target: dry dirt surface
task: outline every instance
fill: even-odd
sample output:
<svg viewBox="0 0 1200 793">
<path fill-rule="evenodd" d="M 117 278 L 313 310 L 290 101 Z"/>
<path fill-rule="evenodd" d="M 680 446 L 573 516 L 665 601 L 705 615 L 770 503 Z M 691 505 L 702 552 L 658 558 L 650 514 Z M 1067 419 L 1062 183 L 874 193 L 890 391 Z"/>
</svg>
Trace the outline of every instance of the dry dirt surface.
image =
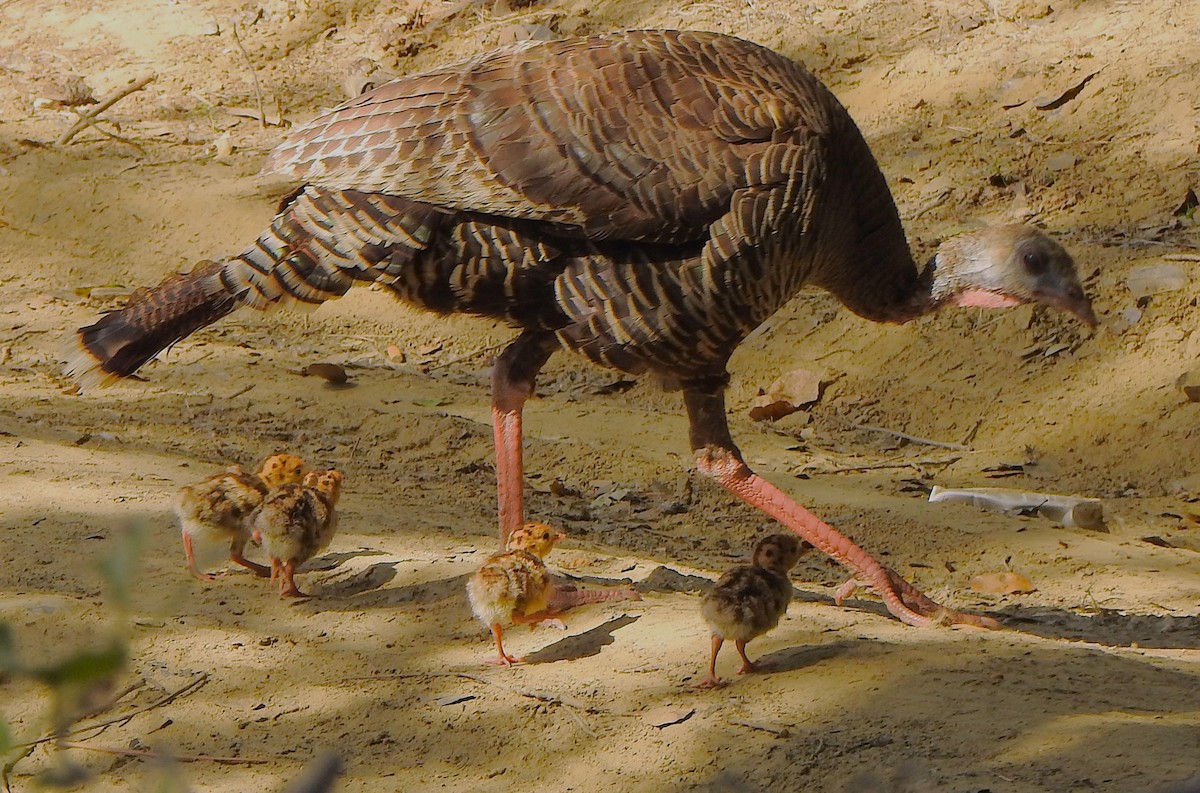
<svg viewBox="0 0 1200 793">
<path fill-rule="evenodd" d="M 57 707 L 74 748 L 44 743 L 7 752 L 11 791 L 32 791 L 56 775 L 69 788 L 122 791 L 280 791 L 331 751 L 345 766 L 336 790 L 589 791 L 1200 791 L 1200 408 L 1180 385 L 1197 384 L 1200 237 L 1188 191 L 1200 188 L 1200 6 L 1190 0 L 915 2 L 561 0 L 542 3 L 322 0 L 0 0 L 0 617 L 11 629 L 20 664 L 0 680 L 0 711 L 17 745 L 51 734 Z M 256 177 L 267 151 L 298 124 L 384 74 L 421 70 L 507 41 L 640 27 L 696 28 L 738 34 L 807 63 L 848 105 L 883 164 L 918 254 L 971 223 L 1032 220 L 1073 250 L 1103 323 L 1095 332 L 1043 310 L 956 310 L 897 328 L 860 321 L 820 291 L 803 292 L 734 356 L 730 405 L 734 434 L 754 467 L 945 603 L 997 616 L 1005 631 L 914 629 L 896 622 L 869 598 L 832 604 L 843 570 L 811 553 L 794 572 L 798 595 L 782 625 L 750 646 L 775 672 L 738 678 L 732 647 L 721 660 L 726 687 L 697 692 L 709 642 L 698 612 L 702 589 L 773 526 L 693 471 L 679 396 L 556 355 L 527 411 L 528 512 L 570 534 L 548 563 L 589 587 L 636 581 L 644 600 L 584 607 L 566 616 L 567 630 L 512 628 L 508 644 L 527 661 L 510 670 L 485 665 L 494 650 L 466 604 L 464 581 L 496 544 L 487 368 L 511 330 L 475 319 L 436 319 L 363 288 L 310 314 L 240 312 L 178 345 L 136 380 L 81 395 L 59 374 L 62 339 L 136 287 L 242 249 L 268 221 L 284 187 Z M 233 568 L 209 585 L 188 578 L 169 502 L 178 488 L 234 462 L 250 464 L 279 449 L 346 471 L 339 534 L 299 577 L 311 600 L 281 601 L 264 580 Z M 927 487 L 999 486 L 1101 499 L 1109 532 L 1064 527 L 1048 519 L 925 501 Z M 818 364 L 837 375 L 814 406 L 771 425 L 748 418 L 757 393 L 782 374 Z M 28 674 L 104 648 L 118 636 L 129 657 L 80 697 Z M 155 80 L 103 111 L 103 122 L 60 142 L 78 118 L 65 104 L 92 91 L 99 100 L 152 73 Z M 143 526 L 141 560 L 108 588 L 98 563 L 129 547 L 131 526 Z M 975 576 L 1006 571 L 1026 577 L 1028 592 L 1001 594 L 974 589 Z M 344 365 L 352 382 L 339 388 L 299 372 L 318 361 Z M 204 564 L 228 569 L 215 548 Z"/>
</svg>

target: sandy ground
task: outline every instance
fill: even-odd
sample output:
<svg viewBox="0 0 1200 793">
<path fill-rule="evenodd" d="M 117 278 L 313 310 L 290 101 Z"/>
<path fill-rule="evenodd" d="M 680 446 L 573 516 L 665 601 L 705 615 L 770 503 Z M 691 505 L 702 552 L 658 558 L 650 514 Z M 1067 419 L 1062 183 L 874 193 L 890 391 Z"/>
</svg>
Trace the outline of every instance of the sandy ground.
<svg viewBox="0 0 1200 793">
<path fill-rule="evenodd" d="M 321 1 L 1 0 L 0 25 L 0 609 L 27 665 L 48 664 L 123 635 L 131 654 L 97 713 L 78 724 L 130 717 L 74 736 L 87 745 L 57 756 L 43 745 L 12 768 L 11 790 L 27 791 L 66 759 L 87 771 L 86 790 L 280 791 L 314 758 L 333 750 L 347 766 L 337 790 L 846 791 L 1200 791 L 1200 491 L 1198 410 L 1175 383 L 1197 366 L 1198 227 L 1180 205 L 1200 181 L 1200 6 L 1183 0 L 956 3 L 582 0 L 526 4 Z M 81 396 L 58 374 L 63 335 L 169 271 L 240 250 L 270 218 L 279 190 L 254 176 L 285 128 L 340 100 L 361 56 L 399 74 L 520 37 L 654 26 L 699 28 L 740 34 L 808 63 L 848 105 L 881 159 L 919 253 L 972 222 L 1034 219 L 1073 250 L 1104 322 L 1095 333 L 1045 311 L 955 311 L 898 328 L 853 318 L 823 292 L 803 292 L 735 355 L 730 400 L 734 433 L 753 466 L 946 603 L 998 616 L 1007 631 L 906 628 L 869 601 L 832 605 L 841 569 L 812 554 L 795 571 L 799 597 L 778 629 L 750 646 L 778 670 L 696 693 L 708 641 L 698 613 L 700 587 L 744 556 L 771 524 L 693 473 L 679 398 L 649 382 L 606 389 L 620 378 L 563 355 L 552 361 L 526 414 L 529 511 L 570 533 L 550 565 L 593 585 L 636 580 L 644 600 L 586 607 L 568 615 L 566 631 L 513 629 L 509 644 L 528 661 L 510 671 L 483 665 L 492 648 L 466 605 L 463 582 L 496 543 L 487 367 L 510 330 L 472 319 L 434 319 L 363 289 L 310 315 L 240 313 L 180 344 L 136 381 Z M 281 448 L 347 472 L 340 534 L 300 578 L 314 598 L 284 603 L 260 580 L 236 570 L 207 586 L 188 578 L 168 502 L 177 488 L 235 461 L 250 464 Z M 923 486 L 1007 486 L 1102 499 L 1109 533 L 925 501 Z M 780 374 L 816 362 L 840 375 L 812 409 L 771 426 L 747 418 L 755 394 Z M 38 100 L 61 98 L 72 73 L 102 96 L 149 72 L 157 79 L 106 112 L 113 123 L 55 145 L 75 115 Z M 50 730 L 48 691 L 17 675 L 0 684 L 0 710 L 19 743 Z M 105 590 L 97 566 L 134 523 L 146 527 L 146 546 L 123 610 Z M 972 590 L 973 576 L 1010 570 L 1028 577 L 1035 591 L 1001 596 Z M 353 385 L 338 389 L 296 372 L 320 360 L 346 365 Z M 1136 291 L 1140 267 L 1178 267 L 1171 290 Z M 854 426 L 883 427 L 965 448 L 918 444 Z M 152 750 L 193 761 L 166 762 L 127 755 Z M 273 127 L 258 124 L 259 96 Z"/>
</svg>

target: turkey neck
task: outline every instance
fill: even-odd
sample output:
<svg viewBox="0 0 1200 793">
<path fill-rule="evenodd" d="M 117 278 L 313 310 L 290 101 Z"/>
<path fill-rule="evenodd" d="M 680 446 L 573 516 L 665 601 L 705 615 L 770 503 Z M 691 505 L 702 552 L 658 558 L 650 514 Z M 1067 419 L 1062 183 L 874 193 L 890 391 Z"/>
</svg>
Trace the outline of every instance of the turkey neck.
<svg viewBox="0 0 1200 793">
<path fill-rule="evenodd" d="M 807 281 L 828 290 L 853 313 L 876 322 L 904 323 L 935 309 L 940 301 L 934 299 L 936 260 L 920 272 L 911 253 L 894 199 L 884 176 L 860 131 L 847 114 L 839 119 L 827 140 L 827 172 L 816 197 L 817 212 L 801 236 L 800 258 L 809 262 L 798 266 L 802 272 L 807 270 Z"/>
</svg>

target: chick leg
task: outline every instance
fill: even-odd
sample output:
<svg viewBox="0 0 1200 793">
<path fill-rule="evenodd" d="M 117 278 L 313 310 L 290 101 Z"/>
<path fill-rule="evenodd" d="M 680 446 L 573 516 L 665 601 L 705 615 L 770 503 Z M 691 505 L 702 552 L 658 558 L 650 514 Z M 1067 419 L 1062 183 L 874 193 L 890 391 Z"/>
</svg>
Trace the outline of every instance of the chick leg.
<svg viewBox="0 0 1200 793">
<path fill-rule="evenodd" d="M 231 542 L 230 553 L 230 560 L 249 569 L 258 577 L 268 577 L 271 573 L 271 569 L 265 566 L 251 561 L 245 558 L 244 553 L 246 542 L 245 538 L 236 538 Z"/>
<path fill-rule="evenodd" d="M 723 394 L 723 381 L 685 386 L 684 396 L 690 423 L 690 437 L 699 470 L 714 479 L 740 499 L 766 513 L 853 571 L 855 577 L 870 585 L 881 597 L 890 612 L 904 623 L 919 626 L 938 624 L 964 624 L 999 629 L 999 623 L 991 618 L 951 610 L 936 603 L 839 532 L 752 471 L 746 464 L 729 433 Z"/>
<path fill-rule="evenodd" d="M 741 639 L 735 640 L 735 647 L 743 661 L 743 665 L 738 674 L 748 674 L 763 671 L 767 668 L 767 665 L 761 664 L 756 664 L 749 659 L 745 651 L 747 640 Z"/>
<path fill-rule="evenodd" d="M 281 562 L 279 570 L 280 590 L 281 597 L 289 598 L 304 598 L 309 596 L 299 590 L 294 580 L 295 566 L 295 562 L 289 560 L 285 562 Z"/>
<path fill-rule="evenodd" d="M 502 641 L 502 626 L 498 623 L 492 623 L 491 629 L 496 645 L 498 657 L 490 663 L 510 667 L 521 660 L 506 653 L 503 648 Z"/>
<path fill-rule="evenodd" d="M 197 568 L 194 551 L 192 537 L 188 532 L 184 531 L 182 535 L 184 545 L 187 568 L 191 575 L 198 580 L 203 581 L 214 581 L 216 576 L 212 574 L 202 572 Z"/>
<path fill-rule="evenodd" d="M 554 336 L 545 332 L 525 331 L 497 357 L 493 366 L 492 381 L 492 411 L 494 431 L 501 549 L 505 548 L 509 535 L 523 525 L 523 461 L 522 412 L 525 401 L 533 394 L 538 373 L 558 344 Z"/>
<path fill-rule="evenodd" d="M 720 635 L 713 634 L 711 638 L 711 651 L 710 660 L 707 677 L 694 685 L 695 688 L 702 689 L 707 689 L 719 686 L 722 682 L 716 673 L 716 666 L 719 653 L 723 645 L 724 639 Z"/>
</svg>

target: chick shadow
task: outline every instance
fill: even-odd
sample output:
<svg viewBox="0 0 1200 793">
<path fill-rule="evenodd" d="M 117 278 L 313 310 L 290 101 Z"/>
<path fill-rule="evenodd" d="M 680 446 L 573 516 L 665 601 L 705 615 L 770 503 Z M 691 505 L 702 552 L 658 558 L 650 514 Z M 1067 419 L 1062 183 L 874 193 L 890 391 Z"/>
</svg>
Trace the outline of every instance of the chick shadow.
<svg viewBox="0 0 1200 793">
<path fill-rule="evenodd" d="M 379 589 L 394 579 L 397 575 L 396 566 L 398 561 L 376 563 L 347 577 L 323 582 L 318 588 L 314 587 L 314 595 L 321 597 L 348 598 L 361 593 Z"/>
<path fill-rule="evenodd" d="M 310 560 L 300 567 L 298 573 L 322 572 L 336 569 L 352 559 L 363 557 L 382 556 L 387 554 L 383 551 L 367 548 L 361 548 L 356 551 L 329 553 Z"/>
<path fill-rule="evenodd" d="M 603 647 L 614 643 L 615 639 L 614 633 L 618 630 L 634 623 L 640 619 L 640 615 L 623 614 L 580 634 L 568 636 L 546 647 L 524 656 L 524 662 L 528 664 L 550 663 L 569 660 L 574 660 L 597 655 Z"/>
<path fill-rule="evenodd" d="M 313 597 L 306 602 L 313 610 L 348 611 L 361 611 L 370 609 L 399 607 L 408 604 L 428 605 L 440 601 L 452 600 L 461 603 L 463 610 L 467 609 L 466 585 L 471 573 L 446 578 L 409 584 L 397 587 L 384 587 L 396 577 L 395 567 L 399 561 L 377 563 L 347 579 L 326 583 L 320 587 L 313 586 Z"/>
<path fill-rule="evenodd" d="M 778 649 L 754 659 L 755 663 L 764 665 L 762 674 L 767 676 L 806 669 L 819 663 L 845 655 L 865 645 L 865 641 L 841 640 L 828 645 L 806 646 L 796 646 Z"/>
</svg>

